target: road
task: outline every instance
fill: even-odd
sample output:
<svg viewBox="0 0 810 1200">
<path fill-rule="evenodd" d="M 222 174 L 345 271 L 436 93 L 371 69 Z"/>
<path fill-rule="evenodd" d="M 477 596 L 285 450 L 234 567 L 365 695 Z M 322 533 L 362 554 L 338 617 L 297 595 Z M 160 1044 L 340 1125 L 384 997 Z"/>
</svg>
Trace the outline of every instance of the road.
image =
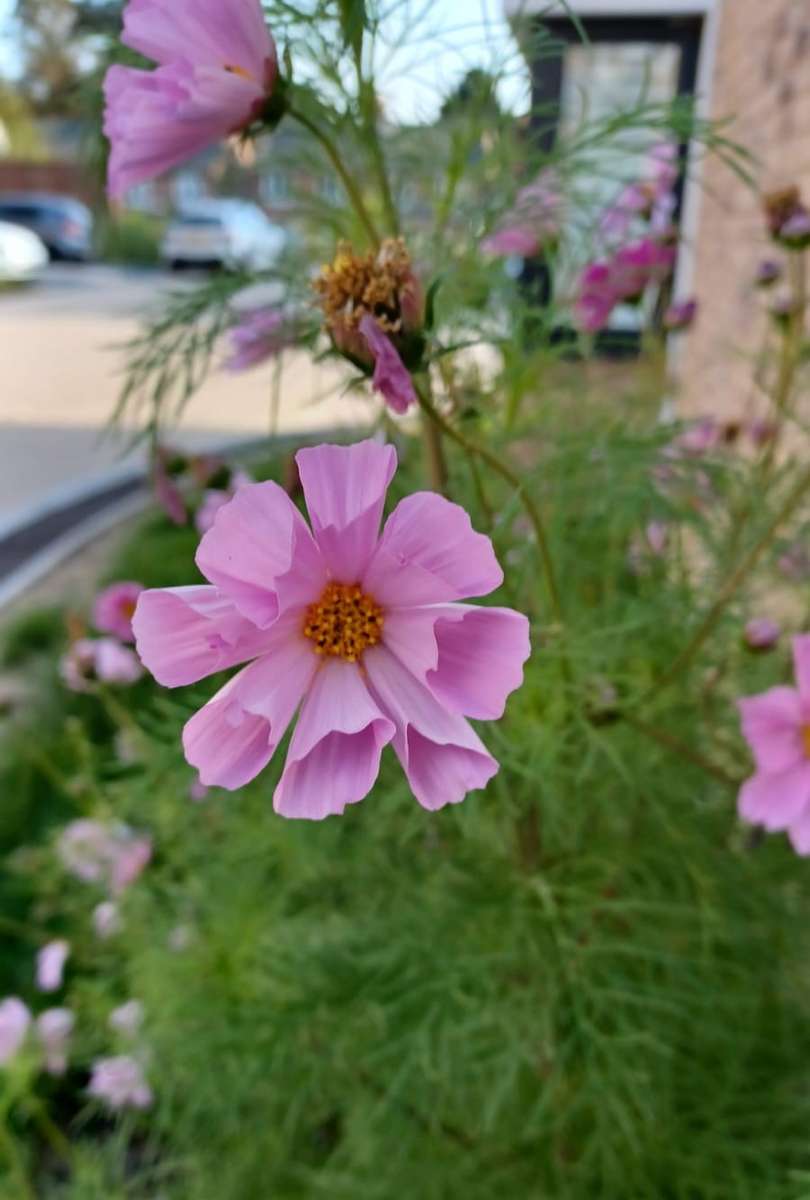
<svg viewBox="0 0 810 1200">
<path fill-rule="evenodd" d="M 0 292 L 0 529 L 50 503 L 66 499 L 89 482 L 113 476 L 134 459 L 124 457 L 125 438 L 103 435 L 120 387 L 123 356 L 117 348 L 137 331 L 139 315 L 159 302 L 161 293 L 178 282 L 162 273 L 128 271 L 103 265 L 52 265 L 39 283 L 25 289 Z M 272 367 L 266 366 L 238 376 L 215 371 L 192 400 L 181 427 L 171 442 L 196 449 L 262 436 L 269 430 Z M 341 377 L 335 367 L 316 366 L 305 355 L 289 355 L 284 369 L 278 427 L 280 432 L 296 432 L 360 422 L 369 414 L 367 400 L 340 396 Z"/>
</svg>

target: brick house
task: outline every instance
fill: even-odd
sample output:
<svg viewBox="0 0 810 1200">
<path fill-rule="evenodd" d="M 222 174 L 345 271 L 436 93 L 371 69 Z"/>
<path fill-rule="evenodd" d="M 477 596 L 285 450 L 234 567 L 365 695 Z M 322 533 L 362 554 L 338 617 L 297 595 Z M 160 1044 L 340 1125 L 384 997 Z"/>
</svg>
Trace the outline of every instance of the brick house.
<svg viewBox="0 0 810 1200">
<path fill-rule="evenodd" d="M 719 161 L 691 148 L 689 174 L 680 210 L 682 241 L 675 285 L 677 295 L 697 294 L 701 305 L 699 321 L 672 349 L 672 364 L 680 384 L 681 410 L 700 413 L 722 405 L 728 413 L 737 413 L 751 401 L 751 360 L 767 329 L 763 298 L 750 285 L 758 264 L 771 250 L 763 226 L 758 193 L 797 183 L 810 201 L 810 0 L 570 0 L 566 6 L 543 0 L 505 0 L 505 10 L 520 37 L 542 24 L 563 44 L 560 54 L 531 63 L 535 103 L 559 100 L 563 120 L 567 77 L 576 74 L 580 88 L 598 90 L 607 74 L 619 96 L 623 71 L 630 87 L 638 50 L 645 49 L 647 63 L 660 64 L 659 76 L 672 95 L 695 95 L 700 115 L 729 121 L 723 133 L 751 153 L 756 188 L 748 186 Z M 570 16 L 572 10 L 582 22 L 591 43 L 586 50 Z"/>
</svg>

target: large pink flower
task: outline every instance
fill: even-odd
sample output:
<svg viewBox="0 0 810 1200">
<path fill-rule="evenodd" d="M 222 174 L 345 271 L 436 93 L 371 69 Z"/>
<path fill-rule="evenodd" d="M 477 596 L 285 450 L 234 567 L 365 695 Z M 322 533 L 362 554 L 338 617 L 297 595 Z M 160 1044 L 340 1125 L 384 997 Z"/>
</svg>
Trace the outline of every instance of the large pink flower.
<svg viewBox="0 0 810 1200">
<path fill-rule="evenodd" d="M 801 855 L 810 855 L 810 634 L 793 638 L 793 654 L 797 688 L 778 686 L 756 696 L 741 699 L 738 703 L 741 715 L 743 733 L 753 753 L 756 769 L 754 774 L 742 787 L 739 796 L 739 811 L 742 819 L 771 831 L 787 831 L 794 849 Z"/>
<path fill-rule="evenodd" d="M 276 86 L 278 74 L 276 47 L 265 22 L 259 0 L 130 0 L 124 12 L 123 43 L 159 64 L 152 73 L 116 64 L 107 71 L 104 86 L 106 104 L 104 131 L 110 142 L 109 191 L 118 197 L 132 186 L 159 175 L 234 132 L 242 130 L 261 115 Z"/>
<path fill-rule="evenodd" d="M 379 535 L 384 499 L 397 465 L 394 448 L 367 441 L 349 447 L 327 446 L 301 450 L 296 458 L 312 524 L 312 532 L 280 486 L 266 482 L 242 489 L 221 511 L 200 545 L 196 561 L 211 585 L 148 591 L 140 597 L 134 623 L 138 649 L 147 668 L 166 686 L 186 685 L 222 669 L 249 662 L 189 721 L 184 732 L 185 755 L 206 785 L 237 789 L 266 767 L 296 712 L 301 709 L 273 805 L 284 816 L 321 819 L 365 798 L 377 777 L 382 749 L 391 741 L 418 801 L 430 810 L 461 801 L 469 790 L 483 787 L 499 768 L 465 718 L 496 719 L 502 715 L 507 697 L 520 684 L 529 646 L 527 619 L 511 609 L 468 606 L 455 602 L 494 591 L 504 579 L 488 538 L 473 531 L 466 511 L 433 493 L 417 493 L 400 502 Z"/>
</svg>

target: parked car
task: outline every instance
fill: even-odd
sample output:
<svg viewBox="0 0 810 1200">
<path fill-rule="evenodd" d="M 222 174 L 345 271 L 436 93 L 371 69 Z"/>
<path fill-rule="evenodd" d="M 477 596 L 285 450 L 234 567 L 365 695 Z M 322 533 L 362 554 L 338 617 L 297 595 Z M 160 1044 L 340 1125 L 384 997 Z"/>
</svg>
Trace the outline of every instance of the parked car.
<svg viewBox="0 0 810 1200">
<path fill-rule="evenodd" d="M 277 262 L 287 243 L 287 236 L 284 229 L 270 221 L 260 208 L 252 203 L 233 199 L 211 199 L 190 205 L 176 215 L 169 224 L 162 246 L 162 258 L 173 270 L 189 267 L 245 267 L 259 270 L 269 268 Z"/>
<path fill-rule="evenodd" d="M 88 207 L 74 197 L 45 193 L 0 193 L 0 219 L 29 229 L 39 237 L 47 248 L 51 258 L 73 261 L 83 261 L 91 257 L 93 242 L 93 216 Z"/>
<path fill-rule="evenodd" d="M 17 225 L 0 221 L 0 283 L 15 283 L 28 281 L 36 277 L 48 263 L 48 251 L 41 239 L 29 230 Z"/>
</svg>

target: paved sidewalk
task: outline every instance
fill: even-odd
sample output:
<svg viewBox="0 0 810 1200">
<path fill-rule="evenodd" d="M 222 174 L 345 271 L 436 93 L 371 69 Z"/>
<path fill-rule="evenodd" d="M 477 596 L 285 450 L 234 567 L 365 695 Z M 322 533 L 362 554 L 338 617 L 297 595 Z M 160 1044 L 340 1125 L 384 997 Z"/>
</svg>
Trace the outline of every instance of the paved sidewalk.
<svg viewBox="0 0 810 1200">
<path fill-rule="evenodd" d="M 137 314 L 158 300 L 160 291 L 178 281 L 160 273 L 132 272 L 96 265 L 51 267 L 42 282 L 21 291 L 0 293 L 0 529 L 50 503 L 66 501 L 89 482 L 112 477 L 139 458 L 125 457 L 126 442 L 105 435 L 105 427 L 118 395 L 122 357 L 114 348 L 137 330 Z M 272 367 L 266 365 L 240 376 L 215 372 L 189 405 L 180 433 L 171 440 L 192 450 L 262 436 L 269 431 Z M 338 366 L 316 366 L 307 355 L 289 355 L 282 385 L 278 432 L 295 432 L 362 422 L 370 412 L 365 398 L 341 396 L 342 375 Z"/>
</svg>

